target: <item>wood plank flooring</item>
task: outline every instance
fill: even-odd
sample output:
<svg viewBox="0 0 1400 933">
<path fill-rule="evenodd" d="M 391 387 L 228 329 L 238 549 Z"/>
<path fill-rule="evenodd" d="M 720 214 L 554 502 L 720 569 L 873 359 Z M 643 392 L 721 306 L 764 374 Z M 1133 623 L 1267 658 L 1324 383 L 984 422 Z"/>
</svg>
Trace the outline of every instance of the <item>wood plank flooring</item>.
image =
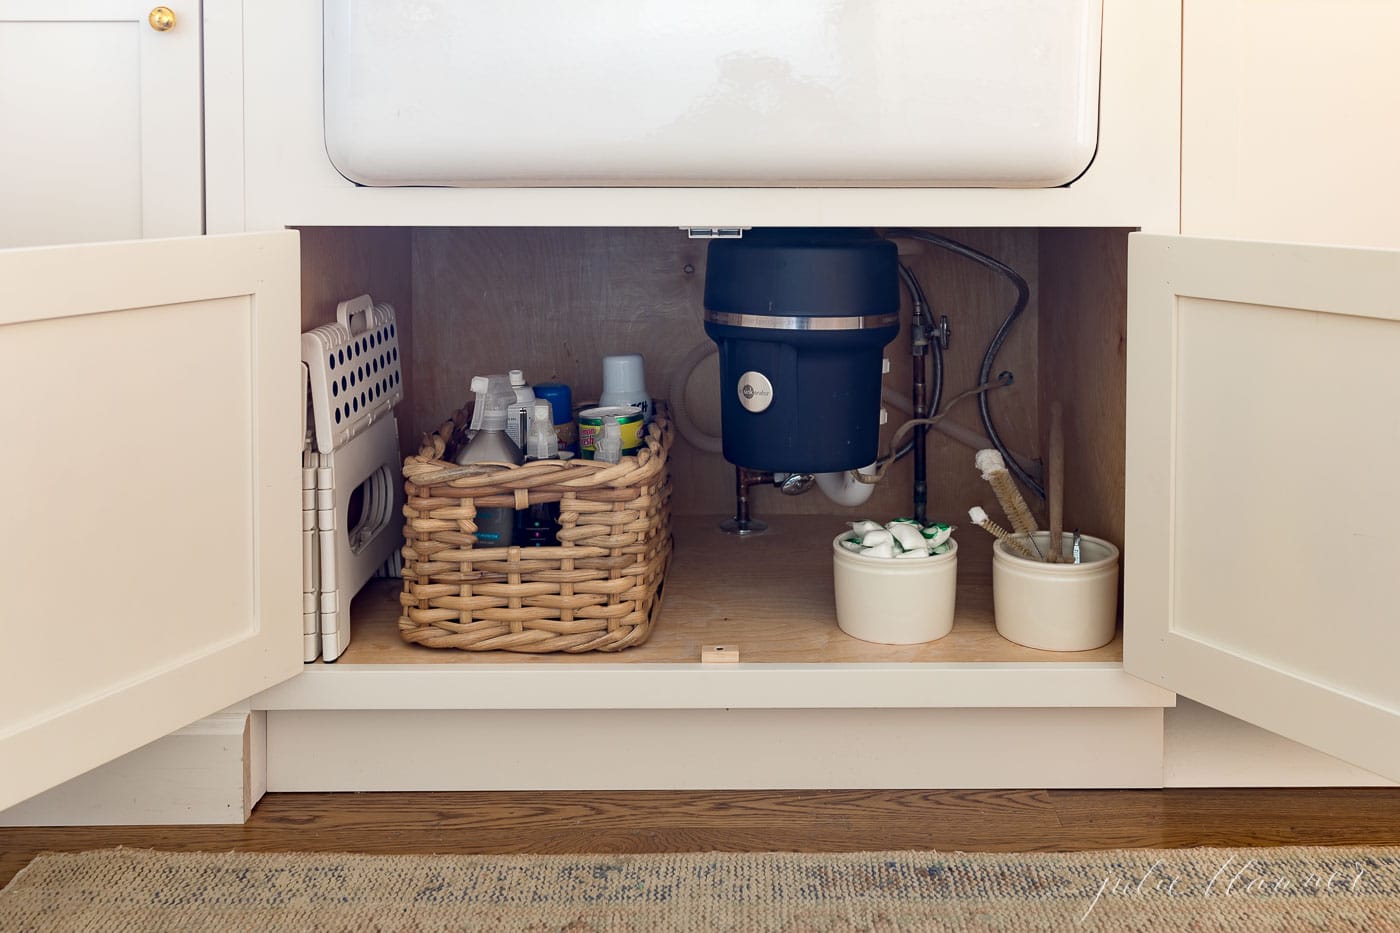
<svg viewBox="0 0 1400 933">
<path fill-rule="evenodd" d="M 370 853 L 633 853 L 673 851 L 849 851 L 888 849 L 988 851 L 1056 851 L 1151 847 L 1400 844 L 1400 788 L 1353 789 L 880 791 L 548 792 L 270 794 L 258 805 L 250 822 L 238 826 L 0 828 L 0 886 L 38 853 L 118 846 L 215 851 L 346 851 Z"/>
</svg>

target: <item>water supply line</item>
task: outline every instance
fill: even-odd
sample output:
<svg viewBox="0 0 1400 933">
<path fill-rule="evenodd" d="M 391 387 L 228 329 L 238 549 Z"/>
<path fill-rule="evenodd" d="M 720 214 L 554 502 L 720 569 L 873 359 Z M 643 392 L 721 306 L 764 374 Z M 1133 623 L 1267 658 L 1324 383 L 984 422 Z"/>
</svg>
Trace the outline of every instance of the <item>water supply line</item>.
<svg viewBox="0 0 1400 933">
<path fill-rule="evenodd" d="M 1012 268 L 988 255 L 952 239 L 917 229 L 898 228 L 886 231 L 885 236 L 891 239 L 911 239 L 930 244 L 976 262 L 1006 277 L 1016 290 L 1017 296 L 1014 305 L 990 341 L 978 373 L 977 385 L 990 385 L 992 381 L 991 371 L 997 354 L 1007 338 L 1014 323 L 1024 311 L 1029 301 L 1029 287 L 1024 278 Z M 1010 472 L 1043 500 L 1046 495 L 1044 486 L 1033 477 L 1004 444 L 995 428 L 986 394 L 979 397 L 979 409 L 984 429 L 992 445 L 1003 457 Z M 997 378 L 1005 384 L 1005 379 Z"/>
<path fill-rule="evenodd" d="M 928 308 L 926 296 L 919 282 L 907 265 L 900 261 L 898 271 L 909 297 L 911 306 L 910 336 L 912 385 L 911 398 L 914 418 L 920 420 L 936 413 L 941 397 L 943 377 L 942 352 L 948 338 L 946 317 L 941 328 L 935 328 Z M 912 487 L 913 517 L 920 525 L 927 524 L 927 425 L 920 424 L 915 430 L 911 444 L 914 456 Z M 925 357 L 930 355 L 934 358 L 934 384 L 932 401 L 928 397 Z M 896 460 L 905 452 L 898 452 Z"/>
<path fill-rule="evenodd" d="M 749 489 L 754 486 L 773 482 L 773 474 L 763 471 L 753 470 L 740 466 L 735 466 L 735 516 L 719 524 L 720 530 L 728 534 L 743 536 L 762 534 L 768 527 L 766 523 L 752 517 L 750 508 Z"/>
</svg>

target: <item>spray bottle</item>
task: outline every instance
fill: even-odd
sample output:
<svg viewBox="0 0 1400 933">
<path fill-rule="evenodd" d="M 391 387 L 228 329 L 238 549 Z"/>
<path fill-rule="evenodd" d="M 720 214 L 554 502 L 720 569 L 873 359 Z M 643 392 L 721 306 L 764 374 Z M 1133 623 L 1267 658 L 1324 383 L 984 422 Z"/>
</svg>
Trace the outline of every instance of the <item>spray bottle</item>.
<svg viewBox="0 0 1400 933">
<path fill-rule="evenodd" d="M 619 463 L 622 455 L 621 425 L 615 416 L 604 416 L 603 435 L 597 440 L 594 460 L 612 463 Z"/>
<path fill-rule="evenodd" d="M 510 409 L 516 397 L 507 376 L 474 376 L 470 387 L 476 394 L 476 406 L 472 423 L 477 423 L 476 413 L 480 414 L 479 430 L 456 457 L 457 464 L 488 462 L 518 465 L 524 461 L 521 449 L 508 435 L 505 430 Z M 475 521 L 478 547 L 504 547 L 512 544 L 515 517 L 513 508 L 478 508 Z"/>
<path fill-rule="evenodd" d="M 530 432 L 526 442 L 526 460 L 557 459 L 559 454 L 559 440 L 552 423 L 552 406 L 548 400 L 536 400 L 533 405 L 533 412 L 530 421 Z"/>
<path fill-rule="evenodd" d="M 529 427 L 533 422 L 536 397 L 531 387 L 526 383 L 522 370 L 509 370 L 508 376 L 509 382 L 514 394 L 514 399 L 511 405 L 506 426 L 506 432 L 523 450 L 526 446 Z"/>
<path fill-rule="evenodd" d="M 537 502 L 517 512 L 516 540 L 522 546 L 544 547 L 556 545 L 560 507 L 558 502 Z M 552 407 L 549 401 L 541 399 L 535 401 L 532 414 L 530 431 L 526 447 L 526 461 L 559 458 L 559 441 L 552 424 Z"/>
</svg>

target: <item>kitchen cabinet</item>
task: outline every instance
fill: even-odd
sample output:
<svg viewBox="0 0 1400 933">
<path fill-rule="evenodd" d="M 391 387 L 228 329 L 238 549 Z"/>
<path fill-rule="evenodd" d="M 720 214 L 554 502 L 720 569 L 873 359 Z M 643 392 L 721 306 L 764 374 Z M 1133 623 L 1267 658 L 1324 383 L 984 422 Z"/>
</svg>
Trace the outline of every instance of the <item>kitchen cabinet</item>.
<svg viewBox="0 0 1400 933">
<path fill-rule="evenodd" d="M 1128 536 L 1136 562 L 1127 577 L 1125 669 L 1176 692 L 1384 775 L 1400 775 L 1400 688 L 1391 663 L 1400 648 L 1400 633 L 1394 625 L 1400 548 L 1385 531 L 1400 515 L 1384 490 L 1400 450 L 1400 377 L 1392 363 L 1400 349 L 1400 316 L 1392 289 L 1400 275 L 1400 252 L 1193 238 L 1139 236 L 1131 249 L 1128 482 Z"/>
<path fill-rule="evenodd" d="M 1139 485 L 1129 523 L 1151 570 L 1131 575 L 1126 611 L 1144 623 L 1127 630 L 1125 661 L 1135 673 L 1274 731 L 1392 775 L 1396 741 L 1388 723 L 1397 704 L 1390 678 L 1366 673 L 1367 657 L 1387 657 L 1388 575 L 1373 569 L 1394 560 L 1384 547 L 1361 548 L 1388 519 L 1384 499 L 1342 504 L 1325 497 L 1335 488 L 1365 488 L 1364 476 L 1393 460 L 1388 415 L 1400 395 L 1383 355 L 1375 368 L 1364 361 L 1392 341 L 1396 253 L 1336 246 L 1400 248 L 1400 228 L 1390 207 L 1400 195 L 1392 165 L 1397 128 L 1373 117 L 1400 102 L 1390 51 L 1400 30 L 1400 9 L 1361 0 L 1327 4 L 1186 0 L 1183 11 L 1181 240 L 1142 240 L 1132 266 L 1140 287 L 1130 307 L 1134 384 L 1143 411 L 1130 438 L 1130 481 Z M 1284 515 L 1320 528 L 1284 546 L 1267 562 L 1243 562 L 1232 552 L 1242 537 L 1272 550 L 1273 517 Z M 1240 745 L 1242 723 L 1220 721 L 1218 732 Z M 1193 724 L 1204 720 L 1209 710 L 1172 711 Z M 1202 480 L 1224 469 L 1241 481 Z M 1327 244 L 1301 248 L 1266 241 Z"/>
<path fill-rule="evenodd" d="M 1371 247 L 1400 248 L 1400 178 L 1395 171 L 1395 153 L 1400 150 L 1400 126 L 1386 117 L 1400 106 L 1394 51 L 1400 32 L 1400 6 L 1368 0 L 1275 3 L 1268 0 L 1186 0 L 1184 14 L 1181 233 L 1189 235 Z"/>
<path fill-rule="evenodd" d="M 240 695 L 266 715 L 268 787 L 275 790 L 461 787 L 746 786 L 1157 786 L 1163 775 L 1163 713 L 1178 690 L 1391 775 L 1396 762 L 1366 745 L 1396 747 L 1395 697 L 1353 643 L 1329 654 L 1308 641 L 1264 652 L 1257 592 L 1283 576 L 1316 586 L 1302 601 L 1269 604 L 1289 639 L 1320 612 L 1361 617 L 1387 593 L 1341 594 L 1392 553 L 1366 540 L 1374 511 L 1338 517 L 1314 494 L 1326 471 L 1316 458 L 1242 497 L 1230 470 L 1215 469 L 1214 448 L 1228 439 L 1257 474 L 1289 456 L 1287 415 L 1301 390 L 1276 361 L 1314 335 L 1330 348 L 1305 390 L 1314 425 L 1349 406 L 1356 378 L 1343 364 L 1387 351 L 1392 323 L 1374 294 L 1394 274 L 1393 253 L 1175 238 L 1131 238 L 1130 228 L 1176 233 L 1175 118 L 1162 122 L 1162 80 L 1174 105 L 1179 7 L 1105 3 L 1105 66 L 1103 160 L 1075 186 L 1045 191 L 438 189 L 361 189 L 325 172 L 314 80 L 315 56 L 293 54 L 320 23 L 306 9 L 274 28 L 258 0 L 242 0 L 248 31 L 209 35 L 210 135 L 224 140 L 210 174 L 211 229 L 302 226 L 300 326 L 314 324 L 332 297 L 407 289 L 408 406 L 426 417 L 461 399 L 463 345 L 480 354 L 522 353 L 520 320 L 504 327 L 500 309 L 550 311 L 537 325 L 567 329 L 575 345 L 553 365 L 582 367 L 599 341 L 655 326 L 664 385 L 684 334 L 665 309 L 693 308 L 701 251 L 673 228 L 694 223 L 971 224 L 997 228 L 948 231 L 1036 268 L 1039 326 L 1022 333 L 1018 371 L 1031 374 L 1015 404 L 998 402 L 1018 447 L 1038 452 L 1048 402 L 1066 400 L 1075 458 L 1067 510 L 1126 545 L 1125 659 L 956 654 L 987 633 L 985 580 L 969 579 L 968 611 L 949 653 L 801 656 L 809 629 L 723 672 L 687 659 L 688 645 L 657 642 L 673 656 L 545 657 L 411 655 L 393 639 L 393 587 L 369 593 L 346 659 L 300 668 L 300 595 L 286 597 L 287 650 L 254 665 L 263 683 L 203 704 L 207 710 Z M 715 565 L 703 560 L 678 574 L 667 608 L 675 620 L 733 616 L 759 627 L 762 581 L 703 598 L 683 577 Z M 1310 545 L 1277 564 L 1274 500 L 1285 491 L 1346 545 L 1343 551 Z M 677 553 L 703 553 L 706 503 L 727 505 L 725 472 L 692 456 L 697 489 Z M 1003 299 L 985 283 L 917 254 L 932 280 L 954 283 L 953 307 L 993 324 Z M 1395 435 L 1359 406 L 1355 416 L 1325 425 L 1323 450 L 1363 435 L 1382 458 Z M 813 500 L 771 503 L 807 541 L 845 517 Z M 1359 679 L 1329 691 L 1240 685 L 1315 661 L 1332 665 L 1302 678 Z M 964 493 L 965 455 L 936 466 L 935 477 Z M 257 399 L 295 412 L 299 390 L 279 383 Z M 295 463 L 294 430 L 257 453 Z M 1372 367 L 1361 384 L 1385 398 L 1395 387 Z M 779 565 L 748 550 L 739 562 L 758 575 Z M 1384 631 L 1359 625 L 1347 637 L 1386 645 Z M 1273 350 L 1259 362 L 1249 336 L 1262 329 Z M 25 793 L 61 776 L 54 767 L 24 782 Z M 290 332 L 299 314 L 284 304 L 275 326 Z M 1149 125 L 1119 122 L 1137 100 Z M 1251 361 L 1248 386 L 1237 381 L 1233 361 Z M 183 721 L 170 709 L 148 738 Z M 368 265 L 394 255 L 393 268 L 365 277 Z M 1223 582 L 1214 570 L 1221 559 L 1239 562 Z M 1251 546 L 1230 548 L 1236 523 Z M 1221 637 L 1207 623 L 1239 624 Z M 1214 403 L 1222 392 L 1250 406 Z M 1314 558 L 1338 572 L 1314 575 Z"/>
<path fill-rule="evenodd" d="M 0 418 L 8 442 L 0 453 L 0 474 L 10 490 L 0 549 L 7 575 L 0 597 L 0 762 L 0 805 L 7 805 L 210 714 L 300 670 L 300 636 L 283 619 L 300 601 L 300 470 L 285 454 L 300 445 L 299 382 L 297 236 L 284 232 L 0 251 L 0 276 L 10 293 L 0 316 L 0 362 L 18 396 Z"/>
<path fill-rule="evenodd" d="M 0 247 L 195 235 L 203 232 L 200 4 L 174 5 L 174 25 L 160 31 L 151 24 L 152 4 L 121 0 L 84 0 L 59 4 L 21 0 L 0 0 L 0 151 Z"/>
<path fill-rule="evenodd" d="M 758 188 L 713 186 L 614 188 L 597 186 L 430 188 L 360 187 L 338 173 L 326 150 L 322 4 L 275 5 L 266 0 L 231 0 L 210 8 L 205 51 L 212 77 L 206 95 L 206 123 L 221 143 L 211 143 L 209 232 L 300 226 L 504 226 L 565 227 L 604 225 L 620 227 L 707 226 L 1071 226 L 1144 227 L 1164 232 L 1176 230 L 1178 206 L 1180 0 L 1107 0 L 1103 3 L 1099 130 L 1093 162 L 1070 186 L 1031 189 L 783 186 Z"/>
</svg>

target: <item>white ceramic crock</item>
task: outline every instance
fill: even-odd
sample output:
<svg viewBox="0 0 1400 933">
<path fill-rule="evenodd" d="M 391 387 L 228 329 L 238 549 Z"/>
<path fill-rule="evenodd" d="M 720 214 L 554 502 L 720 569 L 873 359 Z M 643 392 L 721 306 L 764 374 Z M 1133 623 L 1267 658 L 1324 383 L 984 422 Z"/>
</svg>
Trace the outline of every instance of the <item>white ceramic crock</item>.
<svg viewBox="0 0 1400 933">
<path fill-rule="evenodd" d="M 847 531 L 833 539 L 835 597 L 838 626 L 849 635 L 865 641 L 886 644 L 914 644 L 932 641 L 947 635 L 953 624 L 956 591 L 957 545 L 950 539 L 951 549 L 944 554 L 909 560 L 866 557 L 846 550 L 839 543 L 851 534 Z"/>
<path fill-rule="evenodd" d="M 1028 647 L 1059 651 L 1079 651 L 1097 648 L 1111 641 L 1116 630 L 1119 552 L 1111 542 L 1081 534 L 1082 563 L 1052 564 L 1019 556 L 999 540 L 994 545 L 992 567 L 994 613 L 997 632 L 1009 640 Z M 1046 553 L 1050 533 L 1041 530 L 1032 536 L 1040 553 Z M 1069 554 L 1073 534 L 1063 534 L 1063 553 Z M 1026 536 L 1016 536 L 1016 540 L 1026 541 Z"/>
</svg>

